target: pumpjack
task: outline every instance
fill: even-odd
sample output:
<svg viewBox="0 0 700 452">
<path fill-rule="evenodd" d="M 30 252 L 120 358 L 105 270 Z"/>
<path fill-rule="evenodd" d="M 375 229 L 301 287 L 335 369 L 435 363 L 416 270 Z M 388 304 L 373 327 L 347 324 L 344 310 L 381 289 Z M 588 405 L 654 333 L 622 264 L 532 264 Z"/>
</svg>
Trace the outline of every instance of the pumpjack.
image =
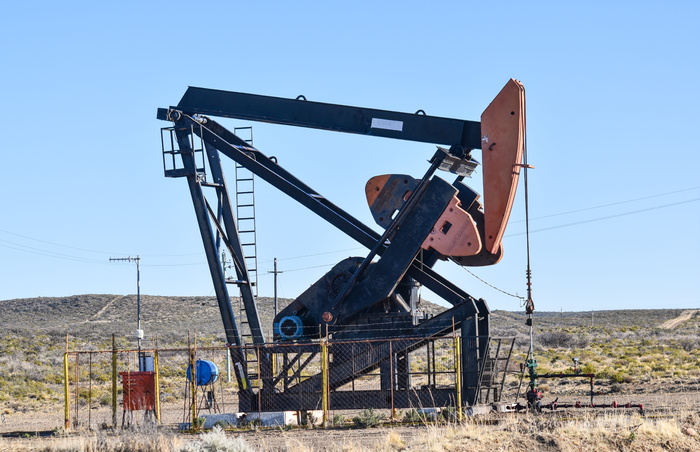
<svg viewBox="0 0 700 452">
<path fill-rule="evenodd" d="M 481 266 L 497 264 L 503 254 L 502 240 L 514 199 L 522 166 L 525 130 L 525 100 L 523 84 L 511 78 L 477 121 L 428 116 L 421 111 L 414 114 L 307 101 L 304 96 L 290 99 L 193 87 L 189 87 L 177 105 L 158 109 L 157 118 L 174 123 L 161 131 L 165 177 L 185 177 L 188 183 L 238 382 L 240 411 L 318 408 L 322 375 L 303 368 L 319 350 L 318 340 L 354 341 L 352 347 L 331 349 L 328 374 L 332 406 L 339 408 L 367 408 L 366 397 L 360 406 L 356 398 L 341 397 L 339 389 L 356 378 L 380 369 L 382 391 L 394 391 L 393 407 L 447 405 L 455 392 L 432 387 L 410 388 L 410 352 L 424 346 L 428 340 L 460 329 L 463 395 L 465 404 L 472 405 L 480 401 L 480 386 L 488 363 L 489 309 L 485 300 L 475 298 L 432 269 L 440 259 L 462 266 Z M 267 341 L 261 321 L 231 198 L 220 162 L 223 155 L 295 200 L 370 250 L 366 256 L 343 259 L 274 317 L 272 340 Z M 274 157 L 268 157 L 245 140 L 213 120 L 212 116 L 327 130 L 426 143 L 438 146 L 421 178 L 400 174 L 379 175 L 368 180 L 365 190 L 368 205 L 381 233 L 356 219 L 283 168 Z M 419 314 L 418 288 L 424 286 L 452 306 L 432 318 Z M 463 182 L 480 165 L 471 153 L 480 148 L 483 171 L 483 197 Z M 238 286 L 245 314 L 236 319 L 227 284 Z M 219 257 L 224 249 L 231 255 L 236 277 L 227 278 Z M 252 359 L 241 331 L 246 323 L 255 353 Z M 454 179 L 451 183 L 435 175 L 437 170 L 447 171 Z M 203 190 L 215 191 L 216 206 L 211 204 Z M 389 367 L 404 377 L 389 379 Z M 377 407 L 384 407 L 385 397 L 375 397 Z M 278 366 L 274 356 L 284 355 L 284 365 Z"/>
</svg>

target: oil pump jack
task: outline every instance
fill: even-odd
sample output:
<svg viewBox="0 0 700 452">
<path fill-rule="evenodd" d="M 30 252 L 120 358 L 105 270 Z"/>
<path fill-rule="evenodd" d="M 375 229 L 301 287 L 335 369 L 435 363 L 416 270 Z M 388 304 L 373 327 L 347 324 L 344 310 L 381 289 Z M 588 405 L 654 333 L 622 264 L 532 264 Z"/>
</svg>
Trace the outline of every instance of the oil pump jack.
<svg viewBox="0 0 700 452">
<path fill-rule="evenodd" d="M 188 183 L 238 381 L 240 411 L 318 408 L 322 375 L 305 367 L 319 351 L 318 340 L 354 341 L 352 348 L 331 348 L 327 375 L 332 405 L 338 409 L 367 408 L 366 397 L 361 405 L 356 398 L 342 397 L 340 388 L 357 378 L 379 369 L 382 383 L 377 395 L 392 390 L 394 407 L 447 406 L 455 392 L 425 385 L 412 388 L 410 373 L 410 353 L 435 338 L 460 329 L 463 394 L 465 405 L 478 403 L 484 370 L 488 365 L 489 309 L 484 299 L 476 299 L 432 269 L 438 260 L 448 260 L 460 266 L 480 266 L 496 264 L 504 254 L 501 242 L 511 210 L 522 165 L 525 129 L 525 101 L 523 84 L 511 78 L 482 114 L 480 122 L 364 108 L 307 101 L 303 96 L 291 99 L 189 87 L 177 106 L 158 109 L 157 118 L 174 124 L 162 129 L 164 172 L 167 177 L 185 177 Z M 274 317 L 272 341 L 265 339 L 231 199 L 222 168 L 221 155 L 236 162 L 333 225 L 368 249 L 368 255 L 342 260 Z M 378 233 L 331 202 L 239 136 L 210 119 L 215 116 L 437 144 L 426 172 L 419 178 L 401 174 L 379 175 L 367 181 L 365 193 L 372 216 L 384 232 Z M 418 288 L 424 286 L 452 306 L 434 317 L 418 315 Z M 480 148 L 483 171 L 483 198 L 463 182 L 479 164 L 471 152 Z M 235 318 L 227 283 L 238 286 L 246 318 Z M 232 257 L 236 277 L 227 279 L 219 257 L 225 248 Z M 252 359 L 239 327 L 247 322 L 255 353 Z M 449 182 L 435 175 L 437 170 L 447 171 L 454 180 Z M 215 191 L 216 205 L 211 205 L 203 190 Z M 275 354 L 284 356 L 283 366 L 272 365 Z M 386 397 L 373 397 L 378 408 L 385 406 Z M 388 378 L 390 367 L 399 378 Z"/>
</svg>

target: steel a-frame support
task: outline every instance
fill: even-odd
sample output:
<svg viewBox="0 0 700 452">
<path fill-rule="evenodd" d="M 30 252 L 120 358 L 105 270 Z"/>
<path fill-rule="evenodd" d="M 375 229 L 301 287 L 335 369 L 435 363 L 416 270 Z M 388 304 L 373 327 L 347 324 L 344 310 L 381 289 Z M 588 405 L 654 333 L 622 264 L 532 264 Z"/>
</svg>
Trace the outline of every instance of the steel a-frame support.
<svg viewBox="0 0 700 452">
<path fill-rule="evenodd" d="M 174 129 L 182 162 L 180 174 L 186 177 L 196 216 L 219 308 L 224 326 L 227 343 L 231 345 L 230 352 L 240 390 L 243 405 L 252 395 L 242 337 L 233 310 L 222 265 L 219 261 L 219 243 L 223 243 L 231 254 L 237 279 L 235 283 L 239 286 L 243 302 L 245 306 L 252 337 L 255 344 L 265 344 L 265 337 L 259 317 L 246 267 L 244 263 L 243 254 L 222 169 L 218 151 L 205 143 L 205 151 L 212 182 L 206 182 L 203 174 L 196 164 L 195 160 L 194 137 L 193 129 L 197 127 L 195 123 L 176 122 Z M 211 187 L 216 190 L 217 212 L 212 208 L 204 194 L 203 187 Z"/>
</svg>

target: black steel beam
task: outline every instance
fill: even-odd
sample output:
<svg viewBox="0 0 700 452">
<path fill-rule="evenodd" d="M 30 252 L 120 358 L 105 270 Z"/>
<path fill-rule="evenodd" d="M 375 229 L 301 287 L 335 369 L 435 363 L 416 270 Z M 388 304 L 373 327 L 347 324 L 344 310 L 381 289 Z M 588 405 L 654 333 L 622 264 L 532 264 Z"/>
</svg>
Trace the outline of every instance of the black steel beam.
<svg viewBox="0 0 700 452">
<path fill-rule="evenodd" d="M 202 126 L 188 116 L 184 116 L 183 120 L 187 126 L 196 125 L 193 132 L 200 132 L 204 141 L 215 147 L 221 152 L 312 211 L 367 248 L 372 249 L 380 238 L 379 234 L 328 200 L 259 151 L 249 145 L 215 121 L 209 120 Z M 453 305 L 459 304 L 464 300 L 474 301 L 474 298 L 421 262 L 416 259 L 407 273 L 413 278 L 430 290 L 434 292 Z M 167 111 L 159 112 L 159 117 L 167 118 Z M 385 246 L 378 251 L 379 256 L 383 254 Z"/>
<path fill-rule="evenodd" d="M 176 134 L 180 149 L 187 152 L 181 153 L 183 166 L 188 172 L 187 180 L 207 258 L 207 261 L 212 278 L 219 308 L 223 323 L 227 342 L 239 346 L 243 344 L 232 308 L 222 269 L 218 261 L 215 239 L 206 205 L 206 201 L 196 174 L 196 167 L 194 159 L 194 151 L 189 144 L 188 129 L 179 129 Z M 247 380 L 246 363 L 240 347 L 231 347 L 230 354 L 234 364 L 240 364 L 246 375 L 241 375 L 236 371 L 236 376 L 241 392 L 250 392 L 250 386 Z"/>
<path fill-rule="evenodd" d="M 336 354 L 330 367 L 329 383 L 330 389 L 335 389 L 350 381 L 358 376 L 370 371 L 378 366 L 380 362 L 390 357 L 390 355 L 416 349 L 430 341 L 434 337 L 446 334 L 454 328 L 460 326 L 461 322 L 470 317 L 474 316 L 479 312 L 474 302 L 466 302 L 439 314 L 428 320 L 414 327 L 397 334 L 391 340 L 356 342 L 362 345 L 357 352 L 348 355 Z M 317 374 L 290 388 L 291 391 L 310 391 L 321 390 L 321 375 Z M 389 346 L 390 342 L 393 342 L 393 346 Z"/>
<path fill-rule="evenodd" d="M 205 143 L 206 151 L 213 182 L 218 185 L 216 189 L 220 212 L 226 231 L 220 231 L 220 235 L 224 240 L 233 258 L 238 263 L 234 267 L 238 280 L 243 282 L 238 284 L 254 345 L 263 345 L 266 341 L 253 293 L 249 274 L 244 262 L 244 255 L 237 229 L 232 206 L 225 180 L 218 150 Z M 216 222 L 216 218 L 212 213 L 211 220 Z"/>
<path fill-rule="evenodd" d="M 391 244 L 385 248 L 381 259 L 374 264 L 371 275 L 356 284 L 345 298 L 338 297 L 331 308 L 331 312 L 337 312 L 339 321 L 346 320 L 356 313 L 364 310 L 373 304 L 390 296 L 411 265 L 423 242 L 429 234 L 456 192 L 455 187 L 439 178 L 434 178 L 427 183 L 427 187 L 421 195 L 414 208 L 402 211 L 401 219 L 397 219 L 394 223 L 399 223 L 396 233 L 391 239 Z M 363 275 L 358 275 L 359 269 L 354 276 L 361 280 Z"/>
<path fill-rule="evenodd" d="M 194 87 L 189 87 L 183 96 L 176 108 L 190 114 L 209 115 L 342 132 L 383 137 L 451 146 L 456 145 L 466 148 L 481 149 L 481 133 L 480 122 L 432 116 L 316 102 Z"/>
<path fill-rule="evenodd" d="M 232 134 L 214 121 L 208 121 L 205 125 L 195 128 L 195 133 L 201 133 L 205 142 L 216 148 L 222 153 L 295 200 L 365 246 L 371 248 L 379 238 L 379 234 L 341 209 L 278 165 L 259 151 L 249 147 L 245 142 L 245 148 L 239 143 L 234 145 L 239 138 Z M 185 124 L 197 123 L 188 116 L 184 116 Z"/>
</svg>

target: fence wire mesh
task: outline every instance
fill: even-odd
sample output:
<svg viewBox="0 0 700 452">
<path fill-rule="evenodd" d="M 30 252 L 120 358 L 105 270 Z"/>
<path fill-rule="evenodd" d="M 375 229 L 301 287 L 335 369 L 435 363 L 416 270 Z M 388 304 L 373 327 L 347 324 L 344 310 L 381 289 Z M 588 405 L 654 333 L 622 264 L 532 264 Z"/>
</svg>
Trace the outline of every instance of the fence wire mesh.
<svg viewBox="0 0 700 452">
<path fill-rule="evenodd" d="M 166 348 L 142 350 L 141 368 L 137 350 L 66 351 L 64 366 L 66 426 L 92 428 L 116 427 L 151 422 L 199 427 L 204 417 L 234 413 L 233 420 L 257 413 L 259 419 L 263 412 L 294 412 L 299 419 L 308 415 L 332 424 L 351 419 L 364 410 L 373 409 L 385 417 L 399 420 L 408 412 L 450 408 L 453 412 L 464 402 L 461 388 L 463 364 L 458 345 L 461 339 L 453 337 L 349 341 L 324 341 L 302 344 L 268 344 L 238 348 L 225 346 Z M 146 382 L 133 383 L 140 374 L 146 374 Z M 246 362 L 234 362 L 232 356 L 242 356 Z"/>
</svg>

